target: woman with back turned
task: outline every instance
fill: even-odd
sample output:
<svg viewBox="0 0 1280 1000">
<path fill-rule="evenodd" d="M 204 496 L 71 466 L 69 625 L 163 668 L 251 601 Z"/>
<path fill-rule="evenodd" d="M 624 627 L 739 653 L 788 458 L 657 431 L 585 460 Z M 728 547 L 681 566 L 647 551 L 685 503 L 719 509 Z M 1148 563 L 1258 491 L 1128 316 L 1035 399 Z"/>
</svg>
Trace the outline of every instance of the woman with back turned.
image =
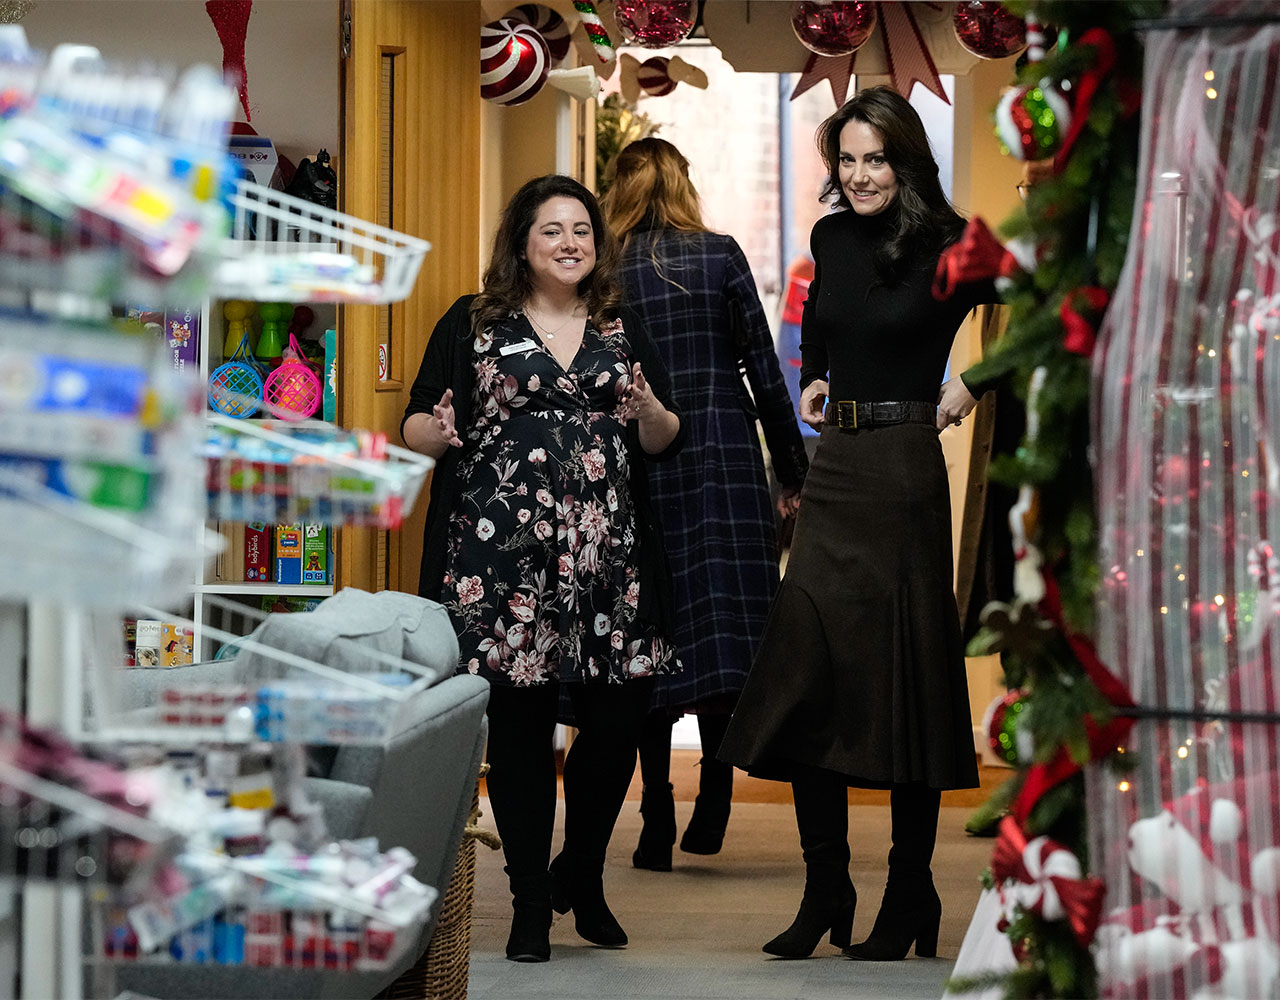
<svg viewBox="0 0 1280 1000">
<path fill-rule="evenodd" d="M 959 237 L 964 223 L 945 198 L 922 121 L 908 102 L 891 89 L 864 89 L 821 125 L 816 139 L 830 174 L 825 193 L 841 209 L 816 223 L 810 241 L 816 268 L 802 320 L 801 418 L 822 432 L 801 499 L 789 562 L 760 650 L 722 746 L 721 757 L 761 777 L 791 781 L 806 873 L 803 899 L 793 924 L 763 947 L 768 954 L 807 958 L 825 934 L 855 960 L 900 960 L 915 942 L 917 955 L 934 956 L 942 908 L 930 871 L 941 791 L 978 785 L 961 636 L 953 586 L 949 487 L 938 432 L 971 412 L 982 389 L 956 377 L 939 386 L 956 331 L 974 305 L 996 300 L 991 282 L 964 286 L 947 302 L 935 301 L 930 289 L 940 252 Z M 849 946 L 857 895 L 849 876 L 847 787 L 890 788 L 892 840 L 884 898 L 868 940 Z"/>
<path fill-rule="evenodd" d="M 783 517 L 793 513 L 808 462 L 765 316 L 745 255 L 732 237 L 707 231 L 685 157 L 670 142 L 651 136 L 628 145 L 617 158 L 614 180 L 601 205 L 614 231 L 623 241 L 622 276 L 630 304 L 641 314 L 672 377 L 672 392 L 689 428 L 686 447 L 674 461 L 654 467 L 650 480 L 673 569 L 676 617 L 673 638 L 685 669 L 657 681 L 653 708 L 640 744 L 643 829 L 632 860 L 635 867 L 669 871 L 676 831 L 670 769 L 672 722 L 686 711 L 697 715 L 702 752 L 697 800 L 679 846 L 687 853 L 705 855 L 719 852 L 730 813 L 733 768 L 716 758 L 728 721 L 755 654 L 778 582 L 778 543 L 756 421 L 758 411 L 781 492 L 776 508 Z"/>
</svg>

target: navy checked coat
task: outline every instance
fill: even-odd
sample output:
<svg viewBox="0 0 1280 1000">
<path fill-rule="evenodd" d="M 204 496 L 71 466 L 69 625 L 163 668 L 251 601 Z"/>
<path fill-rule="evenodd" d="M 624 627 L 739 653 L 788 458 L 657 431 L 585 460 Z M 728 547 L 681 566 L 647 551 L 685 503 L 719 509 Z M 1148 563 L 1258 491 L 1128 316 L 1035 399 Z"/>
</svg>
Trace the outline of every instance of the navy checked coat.
<svg viewBox="0 0 1280 1000">
<path fill-rule="evenodd" d="M 674 581 L 675 642 L 685 670 L 659 678 L 653 706 L 674 716 L 686 712 L 728 712 L 746 681 L 779 580 L 776 530 L 757 425 L 757 413 L 779 483 L 799 487 L 809 464 L 766 318 L 745 256 L 733 237 L 711 233 L 686 233 L 665 229 L 633 232 L 624 253 L 623 272 L 628 304 L 639 312 L 669 372 L 672 397 L 683 412 L 689 434 L 684 450 L 672 461 L 650 467 L 650 488 L 666 544 Z"/>
</svg>

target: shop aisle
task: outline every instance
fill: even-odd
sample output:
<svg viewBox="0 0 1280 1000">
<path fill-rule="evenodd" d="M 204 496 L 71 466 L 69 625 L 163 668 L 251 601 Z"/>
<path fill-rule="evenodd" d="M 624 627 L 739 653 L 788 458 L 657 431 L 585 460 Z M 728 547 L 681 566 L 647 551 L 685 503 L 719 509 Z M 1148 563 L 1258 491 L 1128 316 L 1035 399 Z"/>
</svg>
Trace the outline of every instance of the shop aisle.
<svg viewBox="0 0 1280 1000">
<path fill-rule="evenodd" d="M 790 800 L 764 794 L 784 786 L 752 782 L 735 806 L 724 848 L 718 856 L 702 858 L 675 852 L 673 872 L 655 873 L 633 869 L 629 860 L 639 832 L 638 795 L 626 802 L 609 854 L 606 882 L 610 904 L 632 940 L 628 949 L 610 952 L 589 945 L 574 933 L 572 914 L 557 917 L 551 932 L 552 960 L 545 964 L 514 964 L 503 957 L 511 909 L 500 856 L 480 847 L 473 918 L 470 1000 L 532 1000 L 543 997 L 576 1000 L 661 998 L 665 1000 L 886 998 L 940 998 L 979 895 L 979 874 L 989 862 L 992 840 L 967 837 L 962 830 L 972 807 L 944 800 L 933 870 L 944 908 L 938 959 L 911 958 L 900 963 L 854 963 L 824 941 L 806 962 L 769 959 L 759 946 L 790 923 L 798 904 L 804 876 Z M 850 814 L 851 872 L 860 894 L 853 939 L 860 940 L 870 931 L 881 896 L 889 834 L 889 808 L 856 792 Z M 692 810 L 693 785 L 682 790 L 678 751 L 672 767 L 677 786 L 677 820 L 682 830 Z M 561 802 L 555 844 L 559 847 L 563 806 Z M 993 783 L 1009 772 L 994 772 Z"/>
</svg>

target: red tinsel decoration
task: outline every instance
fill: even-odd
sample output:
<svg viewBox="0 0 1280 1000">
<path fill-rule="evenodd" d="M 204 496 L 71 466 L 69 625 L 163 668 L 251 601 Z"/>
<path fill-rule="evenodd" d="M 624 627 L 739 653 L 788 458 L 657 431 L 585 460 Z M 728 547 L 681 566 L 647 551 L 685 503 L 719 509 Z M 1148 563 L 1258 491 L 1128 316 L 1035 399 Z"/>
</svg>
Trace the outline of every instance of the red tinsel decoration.
<svg viewBox="0 0 1280 1000">
<path fill-rule="evenodd" d="M 214 25 L 223 48 L 223 71 L 238 80 L 238 93 L 246 121 L 251 120 L 247 89 L 247 73 L 245 65 L 245 41 L 253 0 L 206 0 L 206 9 Z"/>
</svg>

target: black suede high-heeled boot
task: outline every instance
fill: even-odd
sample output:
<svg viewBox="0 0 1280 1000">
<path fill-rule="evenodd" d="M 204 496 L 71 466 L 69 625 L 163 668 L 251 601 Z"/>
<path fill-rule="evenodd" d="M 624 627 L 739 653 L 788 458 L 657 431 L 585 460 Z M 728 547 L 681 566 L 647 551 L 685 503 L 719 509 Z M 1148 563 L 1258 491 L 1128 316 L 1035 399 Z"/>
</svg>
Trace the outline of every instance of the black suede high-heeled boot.
<svg viewBox="0 0 1280 1000">
<path fill-rule="evenodd" d="M 701 855 L 714 855 L 721 850 L 730 814 L 733 784 L 733 766 L 717 759 L 720 744 L 728 727 L 729 715 L 700 714 L 697 718 L 703 751 L 700 763 L 699 789 L 690 821 L 680 841 L 681 852 Z"/>
<path fill-rule="evenodd" d="M 573 910 L 576 932 L 587 941 L 605 948 L 621 948 L 627 945 L 628 937 L 608 907 L 603 895 L 603 862 L 595 863 L 569 858 L 562 852 L 551 863 L 551 902 L 553 910 L 563 914 Z"/>
<path fill-rule="evenodd" d="M 640 808 L 643 824 L 637 846 L 631 857 L 634 868 L 666 872 L 672 871 L 672 851 L 676 836 L 675 812 L 672 785 L 668 782 L 663 789 L 644 786 Z"/>
<path fill-rule="evenodd" d="M 797 915 L 789 927 L 763 946 L 763 952 L 780 957 L 796 959 L 809 957 L 829 930 L 831 944 L 843 948 L 849 944 L 857 897 L 849 876 L 848 813 L 846 785 L 834 775 L 812 769 L 797 770 L 792 782 L 795 809 L 806 870 L 804 894 Z"/>
<path fill-rule="evenodd" d="M 524 873 L 514 873 L 507 867 L 512 896 L 513 915 L 509 937 L 506 946 L 506 958 L 519 962 L 547 962 L 550 957 L 549 932 L 552 920 L 551 891 L 551 876 L 547 870 Z"/>
<path fill-rule="evenodd" d="M 930 865 L 936 839 L 940 797 L 938 790 L 913 785 L 895 787 L 891 790 L 892 845 L 889 855 L 889 872 L 883 899 L 871 933 L 866 940 L 843 950 L 848 958 L 869 961 L 899 961 L 905 958 L 913 943 L 918 957 L 936 957 L 941 915 L 941 902 L 933 883 Z"/>
</svg>

